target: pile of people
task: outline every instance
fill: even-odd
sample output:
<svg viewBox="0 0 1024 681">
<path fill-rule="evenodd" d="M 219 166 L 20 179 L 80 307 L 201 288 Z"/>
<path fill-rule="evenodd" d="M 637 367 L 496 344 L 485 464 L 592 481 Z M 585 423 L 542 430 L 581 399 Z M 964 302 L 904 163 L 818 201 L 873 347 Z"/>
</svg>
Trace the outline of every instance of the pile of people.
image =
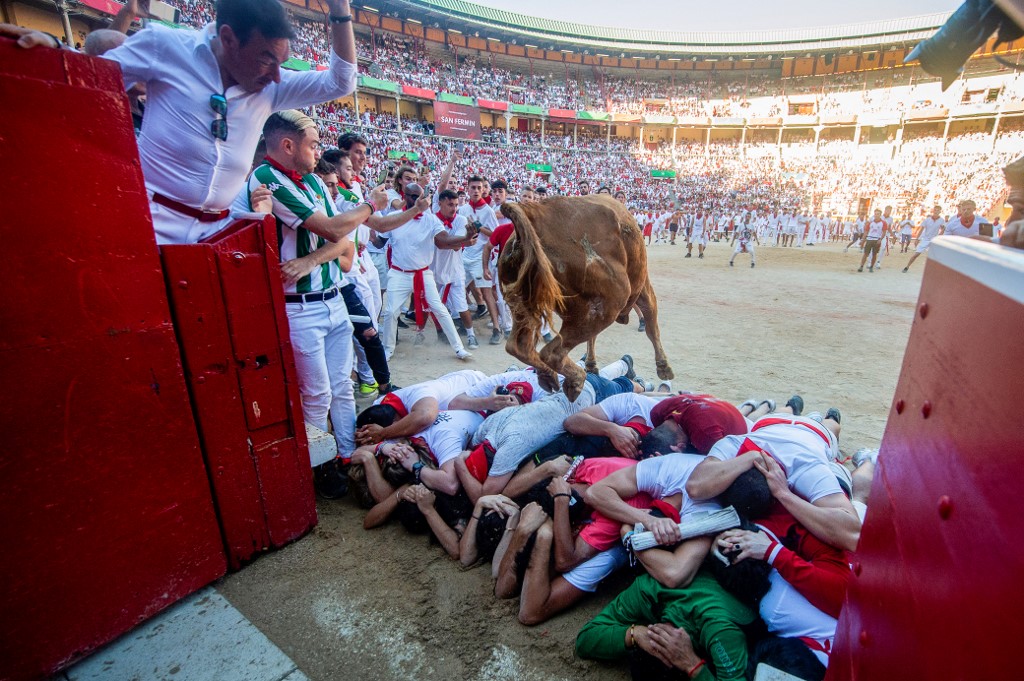
<svg viewBox="0 0 1024 681">
<path fill-rule="evenodd" d="M 633 678 L 749 679 L 758 664 L 766 664 L 802 679 L 823 679 L 850 571 L 848 552 L 856 547 L 878 450 L 861 450 L 844 466 L 839 447 L 841 415 L 837 409 L 804 414 L 804 401 L 796 394 L 779 409 L 774 400 L 748 400 L 738 407 L 706 394 L 644 391 L 632 376 L 632 359 L 627 356 L 589 377 L 577 401 L 542 390 L 532 369 L 511 368 L 493 376 L 462 370 L 388 394 L 358 415 L 357 448 L 350 463 L 336 470 L 334 492 L 347 488 L 367 511 L 363 527 L 373 529 L 395 518 L 410 532 L 426 535 L 463 566 L 490 562 L 496 598 L 519 600 L 518 621 L 529 626 L 538 625 L 596 592 L 615 572 L 632 573 L 630 584 L 578 633 L 575 650 L 584 659 L 628 659 Z"/>
</svg>

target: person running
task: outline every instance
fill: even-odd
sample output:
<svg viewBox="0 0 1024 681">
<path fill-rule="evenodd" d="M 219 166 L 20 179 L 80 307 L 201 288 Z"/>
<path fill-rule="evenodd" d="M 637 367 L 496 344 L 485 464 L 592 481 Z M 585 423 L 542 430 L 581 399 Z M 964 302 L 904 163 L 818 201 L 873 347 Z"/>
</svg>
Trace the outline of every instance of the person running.
<svg viewBox="0 0 1024 681">
<path fill-rule="evenodd" d="M 881 247 L 882 241 L 887 237 L 888 226 L 886 222 L 883 218 L 881 209 L 874 210 L 874 216 L 866 228 L 866 232 L 864 236 L 864 250 L 860 266 L 857 271 L 862 272 L 869 255 L 871 256 L 871 262 L 869 266 L 869 272 L 873 272 Z"/>
<path fill-rule="evenodd" d="M 917 258 L 928 250 L 932 241 L 935 237 L 944 233 L 945 227 L 945 223 L 942 218 L 941 206 L 934 206 L 931 214 L 923 220 L 920 233 L 919 243 L 907 264 L 901 272 L 907 273 L 910 267 Z"/>
<path fill-rule="evenodd" d="M 733 237 L 730 245 L 734 245 L 735 247 L 733 254 L 729 261 L 730 268 L 734 266 L 734 261 L 738 253 L 749 253 L 751 258 L 751 268 L 754 268 L 756 263 L 754 245 L 749 242 L 753 241 L 761 245 L 756 232 L 751 226 L 750 221 L 750 215 L 748 212 L 743 219 L 743 224 L 733 231 Z"/>
</svg>

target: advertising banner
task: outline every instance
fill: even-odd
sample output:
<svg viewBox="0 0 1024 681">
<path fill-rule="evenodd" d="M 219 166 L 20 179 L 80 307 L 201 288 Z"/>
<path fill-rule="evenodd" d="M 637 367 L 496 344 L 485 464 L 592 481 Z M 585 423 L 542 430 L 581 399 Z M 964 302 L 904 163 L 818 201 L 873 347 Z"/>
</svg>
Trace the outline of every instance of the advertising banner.
<svg viewBox="0 0 1024 681">
<path fill-rule="evenodd" d="M 480 117 L 480 111 L 477 107 L 447 102 L 435 101 L 433 105 L 435 131 L 437 135 L 474 140 L 481 140 Z"/>
</svg>

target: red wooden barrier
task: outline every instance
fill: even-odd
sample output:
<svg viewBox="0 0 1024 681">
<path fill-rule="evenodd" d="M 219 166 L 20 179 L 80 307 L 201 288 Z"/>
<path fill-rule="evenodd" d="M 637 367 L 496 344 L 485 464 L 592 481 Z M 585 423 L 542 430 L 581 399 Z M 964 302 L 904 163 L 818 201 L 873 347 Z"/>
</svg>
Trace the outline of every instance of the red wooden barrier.
<svg viewBox="0 0 1024 681">
<path fill-rule="evenodd" d="M 1024 389 L 1021 349 L 1024 336 L 1024 253 L 966 239 L 950 238 L 937 240 L 931 249 L 901 375 L 890 414 L 846 603 L 840 621 L 828 676 L 831 681 L 895 679 L 1020 679 L 1018 646 L 1024 635 L 1024 542 L 1024 502 L 1024 448 L 1021 425 L 1021 399 Z"/>
<path fill-rule="evenodd" d="M 275 232 L 271 218 L 265 222 L 238 222 L 199 245 L 161 247 L 167 283 L 199 430 L 213 487 L 230 565 L 234 570 L 263 550 L 288 543 L 309 531 L 317 522 L 310 464 L 286 316 L 277 252 L 264 237 Z"/>
<path fill-rule="evenodd" d="M 42 677 L 92 650 L 225 572 L 225 558 L 182 371 L 120 71 L 112 63 L 54 49 L 23 50 L 0 38 L 0 96 L 4 109 L 0 146 L 0 183 L 4 198 L 0 220 L 5 256 L 0 275 L 3 303 L 0 307 L 0 425 L 7 441 L 0 453 L 0 614 L 0 678 Z"/>
</svg>

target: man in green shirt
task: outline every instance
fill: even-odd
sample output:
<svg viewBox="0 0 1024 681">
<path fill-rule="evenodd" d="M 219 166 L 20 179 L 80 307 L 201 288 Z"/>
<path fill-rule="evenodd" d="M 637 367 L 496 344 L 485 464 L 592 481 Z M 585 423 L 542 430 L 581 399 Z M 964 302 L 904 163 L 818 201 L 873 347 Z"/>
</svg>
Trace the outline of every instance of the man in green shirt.
<svg viewBox="0 0 1024 681">
<path fill-rule="evenodd" d="M 756 614 L 723 589 L 711 574 L 702 568 L 687 587 L 678 589 L 667 588 L 647 574 L 641 575 L 579 632 L 575 651 L 584 658 L 609 660 L 624 657 L 631 648 L 638 648 L 669 667 L 679 670 L 678 678 L 705 681 L 739 681 L 744 679 L 747 667 L 747 642 L 743 629 L 758 620 Z"/>
</svg>

